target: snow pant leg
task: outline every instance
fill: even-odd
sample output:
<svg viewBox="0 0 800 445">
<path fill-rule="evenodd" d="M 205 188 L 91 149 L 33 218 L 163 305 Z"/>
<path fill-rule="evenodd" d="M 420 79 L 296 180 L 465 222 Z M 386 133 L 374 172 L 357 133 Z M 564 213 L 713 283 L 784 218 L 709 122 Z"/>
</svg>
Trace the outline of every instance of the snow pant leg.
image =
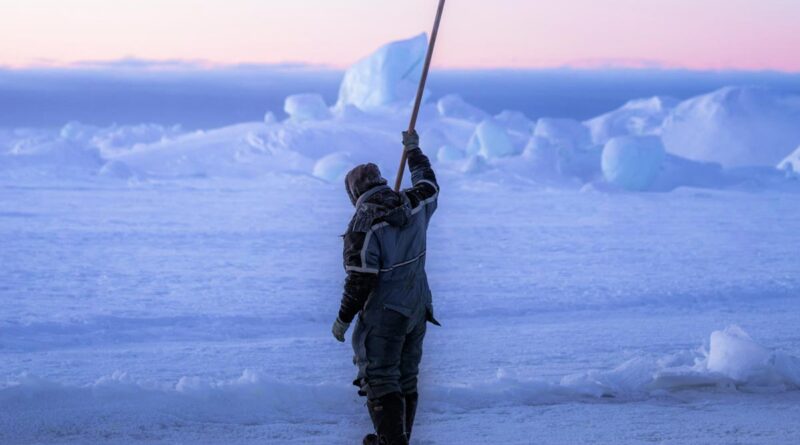
<svg viewBox="0 0 800 445">
<path fill-rule="evenodd" d="M 419 366 L 422 356 L 422 347 L 424 338 L 426 331 L 426 321 L 424 316 L 417 319 L 415 325 L 406 336 L 401 354 L 400 371 L 401 376 L 400 381 L 401 389 L 404 394 L 411 394 L 416 392 L 418 379 Z"/>
<path fill-rule="evenodd" d="M 353 363 L 358 367 L 358 373 L 356 378 L 352 383 L 360 388 L 358 392 L 360 396 L 366 396 L 365 379 L 368 360 L 366 352 L 366 338 L 369 330 L 363 320 L 360 314 L 356 319 L 356 324 L 353 331 L 352 338 L 352 347 L 354 352 L 353 359 Z"/>
<path fill-rule="evenodd" d="M 365 333 L 364 349 L 366 360 L 362 382 L 362 387 L 370 400 L 374 400 L 394 392 L 402 393 L 401 380 L 401 367 L 402 357 L 410 320 L 404 315 L 391 309 L 383 308 L 377 316 L 379 321 Z"/>
</svg>

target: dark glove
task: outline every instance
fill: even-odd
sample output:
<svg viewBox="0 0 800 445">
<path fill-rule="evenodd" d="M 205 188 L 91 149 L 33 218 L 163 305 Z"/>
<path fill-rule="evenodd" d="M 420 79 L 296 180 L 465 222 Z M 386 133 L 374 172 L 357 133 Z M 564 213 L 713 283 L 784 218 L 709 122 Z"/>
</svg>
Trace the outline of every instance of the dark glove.
<svg viewBox="0 0 800 445">
<path fill-rule="evenodd" d="M 333 325 L 332 330 L 333 336 L 340 342 L 344 342 L 345 338 L 344 336 L 350 325 L 350 323 L 346 323 L 342 321 L 337 317 Z"/>
<path fill-rule="evenodd" d="M 410 150 L 415 148 L 419 148 L 419 137 L 416 131 L 413 130 L 409 132 L 405 131 L 402 132 L 403 138 L 403 144 L 406 150 Z"/>
</svg>

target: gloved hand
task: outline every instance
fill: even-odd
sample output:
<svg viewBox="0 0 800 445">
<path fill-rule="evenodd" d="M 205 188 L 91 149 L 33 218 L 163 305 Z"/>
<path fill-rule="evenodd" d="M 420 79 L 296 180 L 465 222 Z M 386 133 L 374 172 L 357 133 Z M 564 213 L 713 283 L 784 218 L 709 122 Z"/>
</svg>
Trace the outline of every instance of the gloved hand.
<svg viewBox="0 0 800 445">
<path fill-rule="evenodd" d="M 344 342 L 345 338 L 344 336 L 350 325 L 350 323 L 346 323 L 342 321 L 337 317 L 333 325 L 332 330 L 333 336 L 340 342 Z"/>
<path fill-rule="evenodd" d="M 410 150 L 415 148 L 419 148 L 419 137 L 416 131 L 412 130 L 411 132 L 405 131 L 402 132 L 403 138 L 403 144 L 406 150 Z"/>
</svg>

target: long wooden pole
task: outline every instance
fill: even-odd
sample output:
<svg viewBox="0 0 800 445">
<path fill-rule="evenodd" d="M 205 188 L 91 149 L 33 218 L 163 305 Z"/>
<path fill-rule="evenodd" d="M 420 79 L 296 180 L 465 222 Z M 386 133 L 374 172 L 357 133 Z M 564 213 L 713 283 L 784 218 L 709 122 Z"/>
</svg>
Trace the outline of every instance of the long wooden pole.
<svg viewBox="0 0 800 445">
<path fill-rule="evenodd" d="M 408 129 L 409 132 L 414 131 L 420 107 L 430 65 L 441 19 L 445 2 L 445 0 L 440 0 L 439 3 L 424 64 L 422 74 L 420 80 Z M 404 147 L 394 186 L 395 192 L 400 190 L 407 159 L 407 154 Z"/>
</svg>

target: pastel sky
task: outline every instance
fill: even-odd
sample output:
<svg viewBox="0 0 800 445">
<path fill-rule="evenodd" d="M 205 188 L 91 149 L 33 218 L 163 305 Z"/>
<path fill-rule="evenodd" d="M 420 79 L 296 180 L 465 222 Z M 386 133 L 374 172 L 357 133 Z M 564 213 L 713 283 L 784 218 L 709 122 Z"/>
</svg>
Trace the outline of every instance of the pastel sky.
<svg viewBox="0 0 800 445">
<path fill-rule="evenodd" d="M 105 61 L 125 58 L 199 60 L 214 64 L 302 62 L 343 68 L 387 41 L 408 37 L 430 29 L 437 0 L 1 0 L 0 5 L 0 65 L 15 67 L 70 64 L 80 61 Z M 484 68 L 495 67 L 536 68 L 565 66 L 584 67 L 658 67 L 702 69 L 767 69 L 800 72 L 800 0 L 448 0 L 435 61 L 435 67 Z"/>
</svg>

